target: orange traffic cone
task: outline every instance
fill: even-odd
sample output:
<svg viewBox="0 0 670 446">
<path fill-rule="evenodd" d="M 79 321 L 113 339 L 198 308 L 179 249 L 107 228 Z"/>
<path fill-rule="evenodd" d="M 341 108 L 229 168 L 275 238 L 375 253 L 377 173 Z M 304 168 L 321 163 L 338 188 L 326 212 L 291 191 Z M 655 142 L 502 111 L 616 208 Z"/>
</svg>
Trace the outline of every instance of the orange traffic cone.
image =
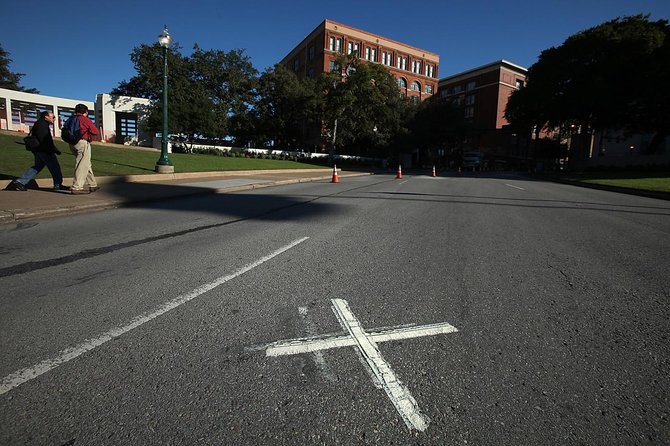
<svg viewBox="0 0 670 446">
<path fill-rule="evenodd" d="M 432 168 L 432 172 L 431 176 L 434 177 L 436 177 L 436 170 L 434 165 Z"/>
<path fill-rule="evenodd" d="M 336 165 L 334 165 L 332 177 L 331 183 L 339 183 L 339 179 L 337 171 Z"/>
<path fill-rule="evenodd" d="M 402 174 L 401 165 L 399 165 L 398 167 L 397 176 L 396 174 L 396 179 L 402 179 Z"/>
</svg>

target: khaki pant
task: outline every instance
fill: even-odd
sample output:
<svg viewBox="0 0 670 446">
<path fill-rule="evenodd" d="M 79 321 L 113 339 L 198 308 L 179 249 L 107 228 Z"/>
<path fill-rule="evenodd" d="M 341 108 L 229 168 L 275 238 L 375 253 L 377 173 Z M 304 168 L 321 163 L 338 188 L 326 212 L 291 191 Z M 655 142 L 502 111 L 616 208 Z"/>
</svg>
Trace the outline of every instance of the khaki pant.
<svg viewBox="0 0 670 446">
<path fill-rule="evenodd" d="M 83 189 L 85 184 L 88 183 L 89 187 L 97 187 L 97 183 L 92 170 L 91 161 L 91 146 L 89 142 L 83 139 L 74 145 L 70 145 L 71 152 L 76 156 L 73 183 L 71 189 L 79 190 Z"/>
</svg>

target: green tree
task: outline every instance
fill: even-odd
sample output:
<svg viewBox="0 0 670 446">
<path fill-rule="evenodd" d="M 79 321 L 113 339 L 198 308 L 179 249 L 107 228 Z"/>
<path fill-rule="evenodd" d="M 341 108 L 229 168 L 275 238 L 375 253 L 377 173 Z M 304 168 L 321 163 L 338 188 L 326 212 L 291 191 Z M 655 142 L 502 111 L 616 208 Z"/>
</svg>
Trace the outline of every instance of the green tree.
<svg viewBox="0 0 670 446">
<path fill-rule="evenodd" d="M 273 141 L 276 147 L 291 148 L 305 148 L 310 144 L 308 129 L 319 126 L 318 104 L 319 98 L 314 81 L 310 79 L 300 79 L 291 71 L 280 65 L 267 69 L 261 76 L 259 80 L 258 98 L 255 109 L 255 115 L 257 119 L 256 131 L 259 139 L 265 142 Z"/>
<path fill-rule="evenodd" d="M 400 96 L 396 80 L 383 65 L 366 63 L 354 56 L 343 56 L 337 61 L 342 70 L 322 75 L 318 83 L 318 90 L 326 93 L 322 105 L 322 115 L 328 127 L 334 131 L 335 120 L 337 120 L 336 147 L 339 152 L 367 155 L 381 155 L 393 140 L 404 131 L 405 122 L 406 104 Z"/>
<path fill-rule="evenodd" d="M 443 149 L 447 150 L 456 148 L 468 134 L 470 128 L 465 119 L 463 108 L 450 101 L 446 101 L 435 96 L 418 105 L 409 125 L 410 133 L 413 145 L 427 152 L 434 164 L 436 160 L 436 149 Z"/>
<path fill-rule="evenodd" d="M 620 128 L 630 132 L 647 131 L 656 133 L 655 144 L 660 143 L 670 130 L 668 93 L 662 87 L 670 76 L 669 58 L 670 50 L 670 29 L 666 20 L 650 22 L 648 16 L 638 15 L 612 20 L 569 37 L 561 46 L 547 49 L 541 53 L 538 61 L 529 69 L 527 86 L 512 94 L 505 113 L 506 118 L 516 127 L 527 128 L 534 126 L 538 132 L 543 128 L 557 129 L 580 128 L 587 131 L 600 131 L 609 128 Z"/>
<path fill-rule="evenodd" d="M 248 112 L 255 102 L 258 79 L 258 72 L 251 63 L 249 57 L 245 55 L 243 49 L 235 49 L 228 52 L 217 50 L 203 50 L 196 44 L 190 60 L 192 70 L 191 77 L 192 82 L 201 87 L 211 103 L 214 114 L 214 120 L 211 125 L 203 134 L 214 136 L 234 135 L 243 131 L 240 127 L 244 121 L 239 119 L 231 119 Z"/>
<path fill-rule="evenodd" d="M 222 138 L 228 135 L 234 130 L 231 126 L 231 116 L 242 112 L 248 108 L 254 96 L 256 71 L 241 50 L 234 50 L 228 53 L 217 50 L 204 51 L 196 45 L 192 57 L 182 56 L 179 45 L 174 43 L 168 50 L 168 120 L 170 133 L 186 134 L 191 141 L 195 136 L 203 136 L 213 138 Z M 163 50 L 157 43 L 152 45 L 141 45 L 133 49 L 130 56 L 137 74 L 127 81 L 123 81 L 113 90 L 112 94 L 147 98 L 153 101 L 145 126 L 149 130 L 159 131 L 162 127 Z"/>
<path fill-rule="evenodd" d="M 9 53 L 3 49 L 0 44 L 0 88 L 8 89 L 30 93 L 40 93 L 36 88 L 25 88 L 20 85 L 21 79 L 26 74 L 20 73 L 12 72 L 9 66 L 12 61 L 9 57 Z"/>
</svg>

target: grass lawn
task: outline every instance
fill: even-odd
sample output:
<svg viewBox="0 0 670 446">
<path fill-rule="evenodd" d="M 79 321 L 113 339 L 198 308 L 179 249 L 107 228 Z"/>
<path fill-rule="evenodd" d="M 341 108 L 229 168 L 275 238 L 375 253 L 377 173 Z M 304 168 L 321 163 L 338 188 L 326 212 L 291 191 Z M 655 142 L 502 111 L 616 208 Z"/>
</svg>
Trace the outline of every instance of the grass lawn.
<svg viewBox="0 0 670 446">
<path fill-rule="evenodd" d="M 92 162 L 94 174 L 98 176 L 130 175 L 139 174 L 154 174 L 154 167 L 160 155 L 160 151 L 148 151 L 94 143 L 92 149 Z M 253 159 L 215 156 L 210 155 L 176 154 L 168 155 L 175 166 L 175 173 L 186 172 L 287 169 L 304 169 L 323 168 L 326 166 L 289 161 Z M 33 163 L 33 155 L 24 148 L 22 139 L 23 135 L 0 134 L 0 179 L 11 179 L 19 176 Z M 71 153 L 67 144 L 56 138 L 55 144 L 63 154 L 58 157 L 64 177 L 72 177 L 74 168 L 74 157 Z M 46 167 L 37 178 L 51 178 Z"/>
<path fill-rule="evenodd" d="M 636 189 L 666 192 L 670 192 L 670 177 L 650 177 L 648 178 L 641 178 L 597 179 L 586 179 L 581 181 L 588 183 L 605 185 Z"/>
<path fill-rule="evenodd" d="M 601 172 L 573 174 L 565 178 L 573 181 L 619 187 L 662 192 L 670 192 L 670 172 L 666 171 L 662 172 L 651 172 L 618 171 L 614 172 Z"/>
</svg>

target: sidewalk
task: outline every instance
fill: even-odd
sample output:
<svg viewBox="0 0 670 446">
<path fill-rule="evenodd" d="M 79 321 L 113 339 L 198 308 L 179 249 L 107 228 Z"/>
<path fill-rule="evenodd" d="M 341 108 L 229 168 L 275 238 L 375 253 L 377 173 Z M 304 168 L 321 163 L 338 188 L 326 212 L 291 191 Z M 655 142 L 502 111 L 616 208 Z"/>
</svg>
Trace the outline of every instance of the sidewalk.
<svg viewBox="0 0 670 446">
<path fill-rule="evenodd" d="M 4 190 L 11 180 L 0 180 L 0 224 L 12 223 L 29 219 L 59 216 L 131 205 L 137 203 L 194 195 L 237 191 L 286 184 L 328 180 L 332 179 L 332 169 L 294 169 L 284 170 L 213 172 L 121 176 L 96 178 L 101 189 L 91 194 L 79 195 L 70 195 L 68 191 L 53 191 L 51 178 L 36 180 L 40 190 L 30 189 L 26 192 Z M 339 178 L 364 175 L 369 173 L 353 172 L 338 172 Z M 69 186 L 72 182 L 72 178 L 66 178 L 63 183 Z"/>
</svg>

